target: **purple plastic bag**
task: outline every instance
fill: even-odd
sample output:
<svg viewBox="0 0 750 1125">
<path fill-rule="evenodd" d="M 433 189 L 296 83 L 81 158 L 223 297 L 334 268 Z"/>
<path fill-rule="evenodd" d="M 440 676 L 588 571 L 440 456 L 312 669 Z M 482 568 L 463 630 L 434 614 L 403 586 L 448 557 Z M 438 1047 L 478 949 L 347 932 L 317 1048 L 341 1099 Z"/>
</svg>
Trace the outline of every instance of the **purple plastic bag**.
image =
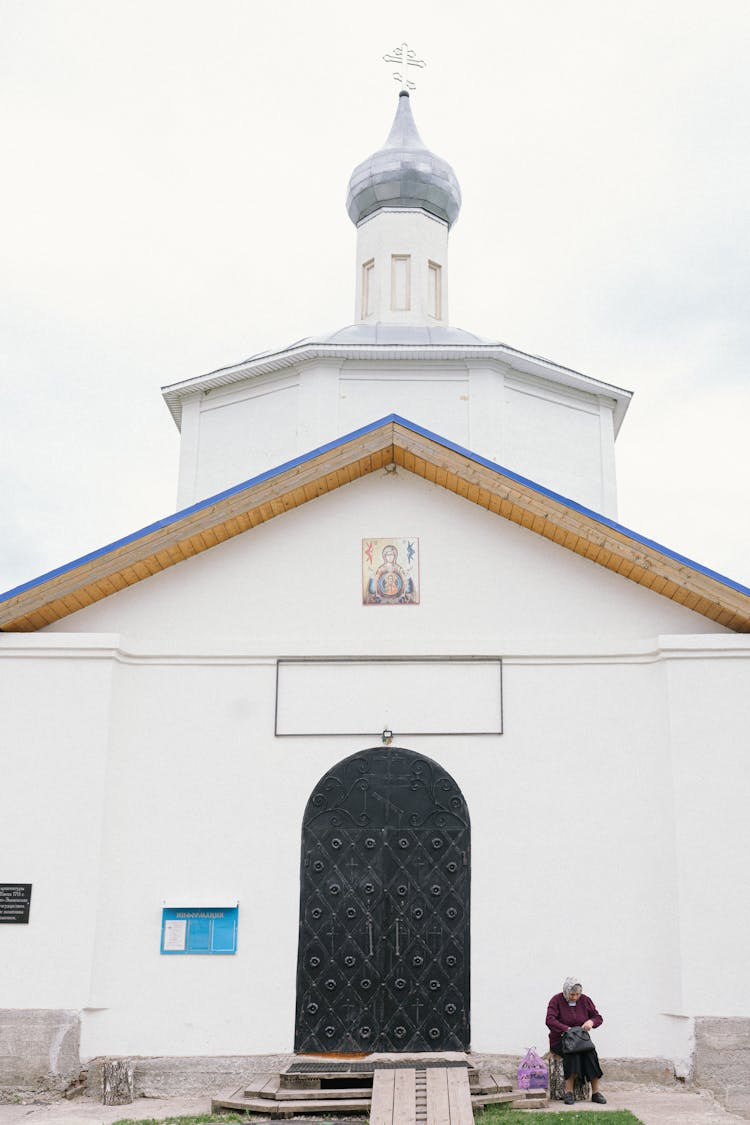
<svg viewBox="0 0 750 1125">
<path fill-rule="evenodd" d="M 546 1063 L 539 1057 L 534 1048 L 529 1048 L 526 1053 L 517 1071 L 518 1088 L 524 1090 L 548 1088 L 548 1069 Z"/>
</svg>

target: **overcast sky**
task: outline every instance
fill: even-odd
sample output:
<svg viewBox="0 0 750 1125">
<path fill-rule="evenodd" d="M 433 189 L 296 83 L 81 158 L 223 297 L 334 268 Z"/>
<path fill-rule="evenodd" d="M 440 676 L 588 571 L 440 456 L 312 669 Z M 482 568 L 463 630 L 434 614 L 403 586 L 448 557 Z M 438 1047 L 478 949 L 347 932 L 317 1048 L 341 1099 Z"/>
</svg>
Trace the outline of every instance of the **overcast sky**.
<svg viewBox="0 0 750 1125">
<path fill-rule="evenodd" d="M 343 206 L 352 168 L 385 141 L 399 90 L 381 56 L 405 39 L 427 63 L 411 102 L 426 144 L 452 163 L 463 189 L 463 210 L 451 236 L 451 322 L 636 392 L 617 444 L 620 522 L 733 578 L 750 585 L 748 427 L 750 412 L 750 5 L 747 0 L 462 0 L 364 4 L 316 0 L 0 0 L 0 520 L 0 591 L 30 579 L 175 510 L 178 437 L 159 387 L 238 361 L 256 352 L 352 322 L 355 233 Z"/>
</svg>

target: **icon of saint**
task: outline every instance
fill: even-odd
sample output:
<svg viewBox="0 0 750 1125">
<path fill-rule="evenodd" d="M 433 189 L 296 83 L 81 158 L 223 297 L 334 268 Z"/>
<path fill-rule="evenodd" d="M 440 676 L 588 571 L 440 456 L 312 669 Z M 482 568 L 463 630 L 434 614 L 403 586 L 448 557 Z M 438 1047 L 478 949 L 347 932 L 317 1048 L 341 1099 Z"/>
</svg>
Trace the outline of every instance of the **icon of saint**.
<svg viewBox="0 0 750 1125">
<path fill-rule="evenodd" d="M 382 561 L 374 576 L 370 578 L 367 591 L 367 603 L 372 604 L 404 604 L 414 601 L 414 586 L 412 578 L 408 576 L 398 562 L 398 549 L 392 544 L 387 544 L 382 550 Z"/>
</svg>

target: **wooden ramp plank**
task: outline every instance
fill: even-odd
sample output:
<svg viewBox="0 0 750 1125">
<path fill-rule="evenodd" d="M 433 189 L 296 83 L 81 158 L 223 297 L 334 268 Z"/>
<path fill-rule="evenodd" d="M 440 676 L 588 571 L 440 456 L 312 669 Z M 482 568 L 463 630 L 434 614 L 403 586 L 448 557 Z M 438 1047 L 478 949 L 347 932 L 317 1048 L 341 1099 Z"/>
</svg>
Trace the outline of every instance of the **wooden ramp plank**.
<svg viewBox="0 0 750 1125">
<path fill-rule="evenodd" d="M 451 1120 L 448 1096 L 447 1073 L 447 1068 L 428 1068 L 426 1072 L 427 1084 L 427 1125 L 451 1125 Z"/>
<path fill-rule="evenodd" d="M 374 1070 L 373 1076 L 372 1099 L 370 1110 L 369 1125 L 394 1125 L 394 1088 L 396 1071 L 391 1069 Z"/>
<path fill-rule="evenodd" d="M 416 1125 L 416 1070 L 409 1068 L 395 1070 L 393 1109 L 393 1125 Z"/>
<path fill-rule="evenodd" d="M 455 1067 L 446 1069 L 448 1096 L 450 1111 L 450 1125 L 474 1125 L 468 1073 L 467 1069 Z"/>
</svg>

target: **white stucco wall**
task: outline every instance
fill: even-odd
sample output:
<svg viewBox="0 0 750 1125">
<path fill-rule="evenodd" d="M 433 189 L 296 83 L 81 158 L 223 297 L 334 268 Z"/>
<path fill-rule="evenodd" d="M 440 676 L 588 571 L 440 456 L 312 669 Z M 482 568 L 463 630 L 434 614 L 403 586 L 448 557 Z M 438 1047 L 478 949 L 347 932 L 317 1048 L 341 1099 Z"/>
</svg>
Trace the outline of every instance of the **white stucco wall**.
<svg viewBox="0 0 750 1125">
<path fill-rule="evenodd" d="M 357 228 L 356 275 L 354 320 L 431 326 L 448 324 L 448 228 L 446 223 L 422 211 L 402 209 L 396 210 L 382 209 L 361 222 Z M 408 268 L 410 279 L 408 308 L 401 308 L 393 293 L 392 259 L 394 255 L 408 258 Z M 440 268 L 441 299 L 437 310 L 429 294 L 428 266 L 430 261 Z M 368 262 L 373 264 L 368 276 L 368 310 L 363 307 L 363 265 Z"/>
<path fill-rule="evenodd" d="M 0 823 L 1 881 L 33 884 L 29 923 L 0 925 L 0 990 L 5 1008 L 82 1008 L 87 1003 L 101 876 L 100 857 L 103 801 L 106 789 L 109 749 L 113 637 L 82 636 L 69 641 L 67 637 L 1 634 L 0 639 L 0 713 L 2 717 L 2 817 Z"/>
<path fill-rule="evenodd" d="M 470 373 L 465 364 L 455 364 L 437 368 L 431 365 L 414 363 L 410 365 L 384 367 L 376 364 L 345 365 L 341 374 L 339 389 L 339 429 L 341 433 L 350 432 L 392 412 L 411 420 L 420 419 L 419 424 L 439 435 L 464 446 L 468 446 L 469 428 Z M 393 405 L 385 410 L 386 401 Z"/>
<path fill-rule="evenodd" d="M 298 454 L 299 377 L 295 372 L 283 378 L 259 381 L 251 386 L 194 399 L 183 413 L 177 505 L 178 509 L 221 491 Z"/>
<path fill-rule="evenodd" d="M 686 1055 L 689 1014 L 731 1014 L 750 1005 L 735 967 L 750 917 L 726 848 L 739 855 L 747 844 L 741 813 L 750 793 L 740 761 L 747 723 L 750 644 L 685 609 L 402 471 L 365 478 L 77 613 L 29 638 L 0 637 L 6 710 L 24 770 L 25 727 L 32 712 L 39 767 L 29 775 L 40 814 L 33 835 L 26 830 L 11 877 L 25 882 L 32 854 L 39 930 L 11 926 L 12 951 L 28 969 L 13 987 L 13 1004 L 84 1007 L 83 1054 L 234 1054 L 290 1049 L 293 1036 L 300 828 L 304 806 L 317 780 L 337 761 L 378 738 L 274 738 L 275 658 L 280 655 L 498 655 L 503 657 L 504 733 L 498 736 L 411 736 L 405 744 L 440 761 L 462 787 L 472 817 L 472 1024 L 475 1049 L 513 1052 L 545 1042 L 545 1003 L 569 973 L 579 973 L 607 1019 L 597 1039 L 602 1055 Z M 380 535 L 413 535 L 420 540 L 422 602 L 413 607 L 363 607 L 360 603 L 360 539 Z M 190 906 L 241 905 L 238 954 L 227 957 L 166 957 L 159 954 L 160 911 L 163 901 Z M 121 639 L 98 662 L 79 659 L 81 642 L 116 629 Z M 71 852 L 59 857 L 61 803 L 76 831 Z M 59 930 L 43 923 L 64 912 L 71 892 L 85 905 Z M 589 854 L 583 865 L 566 869 L 563 852 L 572 840 Z M 717 939 L 708 930 L 705 898 L 724 924 Z M 11 661 L 16 642 L 39 652 L 39 660 Z M 59 967 L 69 955 L 75 968 L 70 987 L 60 985 Z M 697 816 L 723 833 L 690 836 Z M 80 943 L 81 913 L 89 938 Z"/>
<path fill-rule="evenodd" d="M 515 471 L 598 512 L 616 518 L 617 510 L 612 412 L 605 401 L 567 390 L 563 393 L 538 384 L 506 378 L 501 455 L 498 459 Z"/>
<path fill-rule="evenodd" d="M 215 389 L 186 401 L 183 412 L 177 508 L 185 507 L 306 453 L 394 412 L 445 438 L 611 518 L 617 515 L 613 414 L 613 401 L 602 394 L 588 393 L 518 372 L 499 362 L 420 360 L 412 357 L 402 360 L 321 360 L 307 362 L 285 372 Z"/>
<path fill-rule="evenodd" d="M 705 1015 L 747 1016 L 750 1011 L 750 983 L 744 968 L 750 912 L 750 898 L 743 872 L 748 849 L 748 796 L 747 733 L 750 728 L 750 698 L 745 637 L 722 638 L 715 646 L 700 643 L 677 650 L 668 667 L 672 761 L 677 817 L 678 884 L 682 922 L 681 944 L 684 1006 L 688 1011 Z"/>
</svg>

